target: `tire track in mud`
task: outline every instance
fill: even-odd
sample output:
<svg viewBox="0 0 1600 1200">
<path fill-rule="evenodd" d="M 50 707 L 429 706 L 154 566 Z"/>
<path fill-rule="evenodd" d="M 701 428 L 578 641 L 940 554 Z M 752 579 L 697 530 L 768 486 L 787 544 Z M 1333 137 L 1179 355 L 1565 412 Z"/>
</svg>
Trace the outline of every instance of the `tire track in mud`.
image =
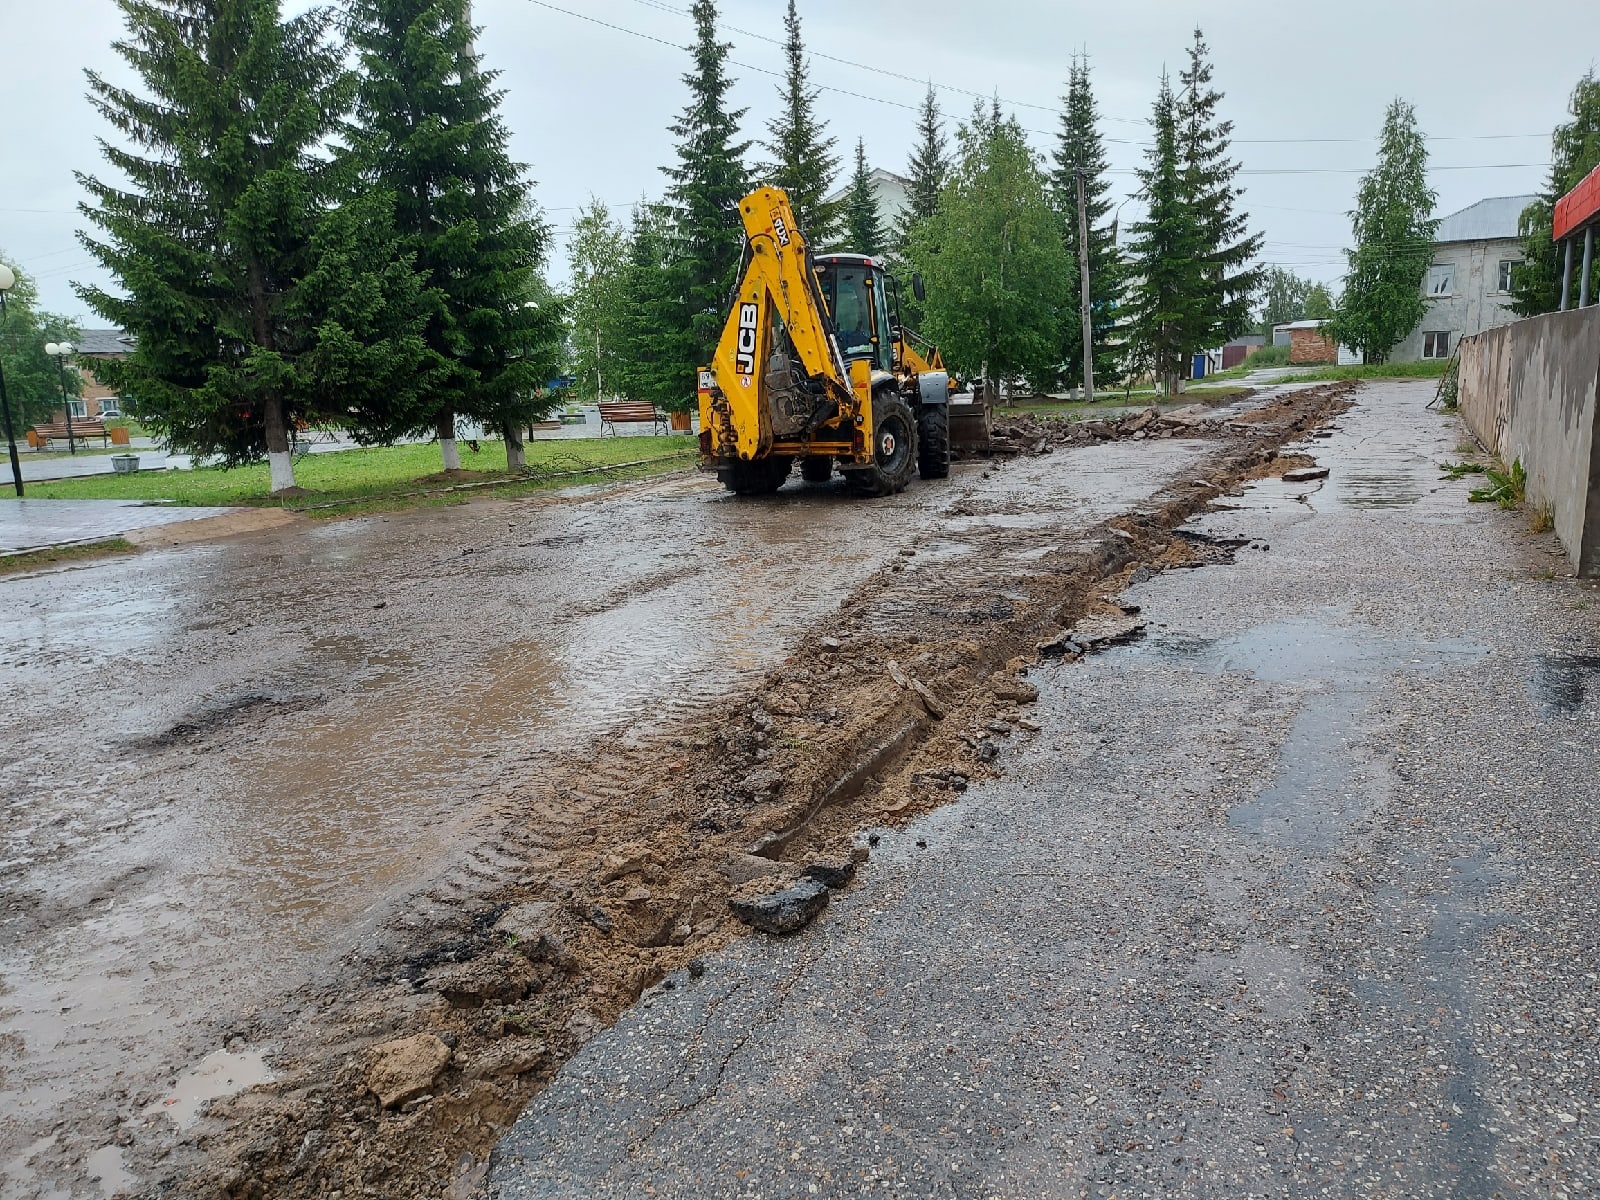
<svg viewBox="0 0 1600 1200">
<path fill-rule="evenodd" d="M 280 1081 L 212 1105 L 210 1131 L 198 1144 L 170 1147 L 162 1194 L 241 1197 L 468 1196 L 498 1135 L 574 1050 L 650 988 L 746 931 L 728 913 L 729 867 L 760 847 L 790 871 L 811 859 L 848 857 L 858 829 L 910 821 L 992 770 L 999 722 L 1020 733 L 1029 689 L 1021 678 L 1040 644 L 1109 605 L 1132 570 L 1191 565 L 1219 552 L 1171 532 L 1235 482 L 1270 469 L 1282 444 L 1345 407 L 1348 385 L 1296 392 L 1252 414 L 1252 429 L 1206 445 L 1197 463 L 1177 461 L 1164 489 L 1097 507 L 1063 530 L 1049 496 L 1035 504 L 985 505 L 982 495 L 853 591 L 832 615 L 816 621 L 783 665 L 759 678 L 730 668 L 730 696 L 713 705 L 698 691 L 678 696 L 651 731 L 633 737 L 625 720 L 593 738 L 590 749 L 547 762 L 498 788 L 482 819 L 487 832 L 447 876 L 412 900 L 344 962 L 341 975 L 308 992 L 299 1023 L 267 1033 L 290 1048 L 276 1059 Z M 451 1061 L 424 1098 L 385 1112 L 364 1089 L 376 1045 L 423 1031 L 446 1039 Z M 539 935 L 513 945 L 495 926 L 510 906 L 538 904 Z M 486 1069 L 500 1045 L 538 1038 L 530 1069 L 501 1077 Z M 895 682 L 891 660 L 933 700 Z"/>
</svg>

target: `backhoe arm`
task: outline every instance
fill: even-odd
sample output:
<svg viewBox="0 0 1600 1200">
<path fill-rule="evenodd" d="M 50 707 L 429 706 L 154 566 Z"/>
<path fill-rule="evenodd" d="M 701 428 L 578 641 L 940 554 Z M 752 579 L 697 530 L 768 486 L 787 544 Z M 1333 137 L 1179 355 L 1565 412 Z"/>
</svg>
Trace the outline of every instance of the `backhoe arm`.
<svg viewBox="0 0 1600 1200">
<path fill-rule="evenodd" d="M 781 330 L 786 332 L 803 373 L 819 383 L 850 425 L 860 427 L 870 409 L 870 370 L 861 362 L 853 372 L 841 356 L 817 279 L 811 269 L 806 243 L 784 191 L 766 186 L 743 198 L 739 207 L 746 234 L 745 265 L 737 297 L 722 334 L 712 363 L 710 389 L 702 389 L 702 428 L 714 429 L 719 455 L 748 461 L 767 451 L 773 440 L 767 376 L 768 363 Z"/>
</svg>

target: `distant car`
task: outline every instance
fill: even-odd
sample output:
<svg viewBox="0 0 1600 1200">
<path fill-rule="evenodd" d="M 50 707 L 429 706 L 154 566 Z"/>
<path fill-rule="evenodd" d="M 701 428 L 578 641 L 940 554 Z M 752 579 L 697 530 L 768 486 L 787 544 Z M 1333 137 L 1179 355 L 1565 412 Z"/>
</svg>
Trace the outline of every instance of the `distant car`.
<svg viewBox="0 0 1600 1200">
<path fill-rule="evenodd" d="M 97 418 L 103 421 L 109 419 L 123 419 L 123 414 L 120 410 L 113 408 L 101 408 Z"/>
</svg>

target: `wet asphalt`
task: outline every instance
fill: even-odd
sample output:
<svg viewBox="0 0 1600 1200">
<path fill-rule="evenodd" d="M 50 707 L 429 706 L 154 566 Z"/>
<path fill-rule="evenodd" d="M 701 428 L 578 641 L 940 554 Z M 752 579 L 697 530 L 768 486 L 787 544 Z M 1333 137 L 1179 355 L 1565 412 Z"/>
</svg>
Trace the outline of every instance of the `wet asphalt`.
<svg viewBox="0 0 1600 1200">
<path fill-rule="evenodd" d="M 1332 476 L 1298 487 L 1267 480 L 1194 525 L 1196 532 L 1243 539 L 1233 563 L 1158 575 L 1130 590 L 1150 624 L 1145 640 L 1078 663 L 1038 668 L 1040 733 L 1006 748 L 1003 776 L 900 833 L 883 831 L 862 879 L 801 936 L 748 939 L 708 962 L 703 978 L 673 977 L 575 1057 L 496 1148 L 486 1187 L 491 1197 L 739 1196 L 1576 1198 L 1600 1192 L 1600 779 L 1600 587 L 1570 579 L 1552 535 L 1529 533 L 1525 516 L 1465 503 L 1469 483 L 1441 481 L 1435 463 L 1459 457 L 1460 423 L 1425 409 L 1431 385 L 1367 385 L 1332 437 L 1306 444 Z"/>
</svg>

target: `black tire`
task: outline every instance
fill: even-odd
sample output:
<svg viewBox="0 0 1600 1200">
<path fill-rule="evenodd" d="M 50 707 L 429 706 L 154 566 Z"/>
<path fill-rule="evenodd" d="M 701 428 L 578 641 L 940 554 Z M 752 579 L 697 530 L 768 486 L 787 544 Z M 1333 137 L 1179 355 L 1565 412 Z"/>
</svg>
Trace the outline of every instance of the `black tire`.
<svg viewBox="0 0 1600 1200">
<path fill-rule="evenodd" d="M 951 460 L 948 407 L 944 405 L 927 405 L 921 410 L 917 421 L 918 444 L 918 467 L 921 478 L 927 480 L 948 478 Z"/>
<path fill-rule="evenodd" d="M 880 497 L 896 494 L 907 487 L 916 469 L 916 424 L 909 405 L 889 387 L 874 393 L 873 410 L 874 465 L 842 471 L 852 491 L 861 496 Z"/>
<path fill-rule="evenodd" d="M 831 479 L 835 468 L 832 456 L 807 456 L 800 460 L 801 477 L 805 482 L 815 484 L 827 484 Z"/>
<path fill-rule="evenodd" d="M 791 457 L 773 457 L 749 462 L 740 462 L 718 469 L 718 481 L 729 491 L 741 496 L 769 495 L 779 490 L 790 474 L 793 461 Z"/>
</svg>

